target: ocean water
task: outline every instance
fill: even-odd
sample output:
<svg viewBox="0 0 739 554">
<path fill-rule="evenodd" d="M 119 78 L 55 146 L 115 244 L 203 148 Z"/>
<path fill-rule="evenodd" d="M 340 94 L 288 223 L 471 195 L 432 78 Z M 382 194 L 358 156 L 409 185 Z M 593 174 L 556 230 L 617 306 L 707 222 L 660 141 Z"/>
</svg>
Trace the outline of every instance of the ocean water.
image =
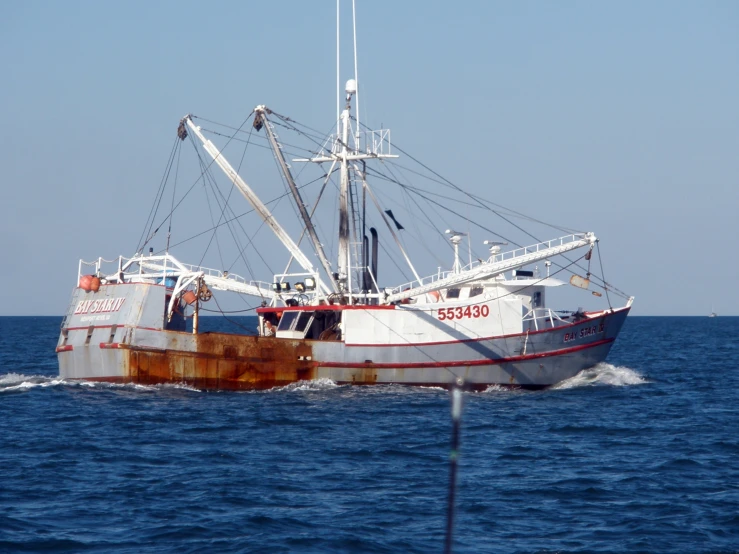
<svg viewBox="0 0 739 554">
<path fill-rule="evenodd" d="M 329 381 L 256 392 L 203 392 L 180 386 L 119 386 L 59 381 L 55 350 L 60 318 L 0 317 L 0 552 L 295 552 L 430 553 L 444 550 L 451 429 L 449 392 L 397 386 L 369 387 L 337 386 Z M 607 362 L 549 390 L 533 392 L 498 390 L 464 394 L 454 537 L 454 552 L 739 552 L 739 318 L 629 317 Z"/>
</svg>

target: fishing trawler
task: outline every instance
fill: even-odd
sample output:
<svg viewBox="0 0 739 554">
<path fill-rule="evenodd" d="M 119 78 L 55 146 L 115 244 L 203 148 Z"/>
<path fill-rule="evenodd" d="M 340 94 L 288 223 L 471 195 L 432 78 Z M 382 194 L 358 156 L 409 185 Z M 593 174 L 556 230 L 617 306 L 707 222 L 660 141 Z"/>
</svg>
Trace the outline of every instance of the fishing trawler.
<svg viewBox="0 0 739 554">
<path fill-rule="evenodd" d="M 372 130 L 360 124 L 355 60 L 354 74 L 341 93 L 336 132 L 322 139 L 262 104 L 249 114 L 249 137 L 258 132 L 270 150 L 294 207 L 291 233 L 228 160 L 192 114 L 179 121 L 177 141 L 191 140 L 203 153 L 201 177 L 217 166 L 251 206 L 251 216 L 271 232 L 273 244 L 284 246 L 288 269 L 259 279 L 239 276 L 235 271 L 182 263 L 168 243 L 156 252 L 153 245 L 161 224 L 138 245 L 135 256 L 79 263 L 76 283 L 56 348 L 62 378 L 127 383 L 183 383 L 203 389 L 254 389 L 281 386 L 303 380 L 329 379 L 338 384 L 394 384 L 448 387 L 459 382 L 478 390 L 493 386 L 536 388 L 549 387 L 605 360 L 634 301 L 596 274 L 590 263 L 599 243 L 593 232 L 567 232 L 553 239 L 525 242 L 504 237 L 489 221 L 499 215 L 501 224 L 521 214 L 500 211 L 496 205 L 451 183 L 426 167 L 412 174 L 448 191 L 446 196 L 401 181 L 404 166 L 384 171 L 397 162 L 388 129 Z M 253 299 L 259 326 L 256 333 L 203 332 L 201 318 L 206 304 L 223 293 Z M 425 218 L 425 230 L 416 235 L 422 246 L 433 239 L 449 248 L 448 266 L 432 268 L 441 254 L 430 249 L 431 261 L 416 261 L 420 248 L 411 253 L 399 203 L 390 205 L 389 194 L 370 183 L 372 175 L 384 184 L 396 185 L 427 209 L 414 210 Z M 319 205 L 329 182 L 336 187 L 337 240 L 328 253 L 329 240 L 316 223 Z M 608 303 L 595 309 L 551 309 L 550 297 L 567 284 L 590 300 Z M 302 130 L 312 140 L 306 156 L 287 159 L 284 139 L 277 136 L 276 128 Z M 309 186 L 299 183 L 292 165 L 318 166 L 321 188 L 308 204 L 303 198 Z M 380 249 L 399 275 L 409 276 L 389 285 L 379 274 Z M 447 212 L 438 221 L 454 221 L 468 230 L 459 232 L 427 217 L 430 210 Z M 276 247 L 246 237 L 256 259 Z M 458 205 L 483 214 L 477 221 L 461 212 Z M 473 246 L 472 228 L 487 237 Z M 624 297 L 623 306 L 611 306 L 611 295 Z M 246 130 L 241 127 L 228 135 L 230 141 Z M 222 227 L 225 211 L 212 229 Z M 468 258 L 459 250 L 467 242 Z M 299 246 L 305 237 L 311 248 Z M 146 224 L 153 230 L 154 216 Z M 480 247 L 485 255 L 472 255 Z"/>
</svg>

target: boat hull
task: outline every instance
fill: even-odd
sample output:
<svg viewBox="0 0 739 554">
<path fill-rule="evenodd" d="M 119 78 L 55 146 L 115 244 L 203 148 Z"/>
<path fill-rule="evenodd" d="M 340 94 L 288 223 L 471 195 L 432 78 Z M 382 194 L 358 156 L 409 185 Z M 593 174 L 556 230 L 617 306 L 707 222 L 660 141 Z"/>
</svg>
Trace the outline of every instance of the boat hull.
<svg viewBox="0 0 739 554">
<path fill-rule="evenodd" d="M 576 322 L 555 328 L 503 336 L 426 344 L 348 345 L 341 341 L 304 340 L 221 333 L 192 333 L 165 329 L 162 312 L 166 290 L 162 286 L 138 284 L 103 287 L 99 293 L 80 293 L 73 300 L 69 315 L 65 319 L 57 348 L 61 378 L 68 379 L 147 384 L 184 383 L 197 388 L 235 390 L 272 388 L 304 380 L 329 379 L 339 384 L 395 384 L 448 387 L 460 379 L 470 388 L 483 389 L 495 385 L 536 389 L 551 386 L 605 360 L 629 311 L 628 307 L 584 316 Z M 96 305 L 85 295 L 95 294 Z"/>
</svg>

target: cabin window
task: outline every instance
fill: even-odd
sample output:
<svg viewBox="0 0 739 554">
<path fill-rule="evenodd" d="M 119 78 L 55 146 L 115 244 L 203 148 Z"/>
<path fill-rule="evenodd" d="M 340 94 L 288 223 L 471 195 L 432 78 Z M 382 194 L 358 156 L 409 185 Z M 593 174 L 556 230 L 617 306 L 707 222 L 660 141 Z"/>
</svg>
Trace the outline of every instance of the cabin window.
<svg viewBox="0 0 739 554">
<path fill-rule="evenodd" d="M 305 333 L 313 319 L 314 312 L 310 311 L 283 311 L 278 327 L 278 331 L 291 331 L 299 333 Z"/>
<path fill-rule="evenodd" d="M 532 307 L 536 308 L 541 306 L 541 294 L 543 294 L 539 291 L 533 294 L 532 301 Z"/>
<path fill-rule="evenodd" d="M 451 288 L 447 290 L 446 297 L 448 299 L 456 299 L 460 297 L 461 288 Z"/>
<path fill-rule="evenodd" d="M 282 313 L 282 315 L 278 327 L 278 331 L 288 330 L 291 328 L 294 322 L 301 313 L 297 311 L 286 311 Z"/>
<path fill-rule="evenodd" d="M 469 297 L 471 298 L 480 295 L 484 292 L 484 288 L 482 287 L 472 287 L 470 291 Z"/>
<path fill-rule="evenodd" d="M 313 312 L 301 312 L 297 322 L 294 330 L 300 332 L 304 332 L 308 325 L 313 315 Z"/>
</svg>

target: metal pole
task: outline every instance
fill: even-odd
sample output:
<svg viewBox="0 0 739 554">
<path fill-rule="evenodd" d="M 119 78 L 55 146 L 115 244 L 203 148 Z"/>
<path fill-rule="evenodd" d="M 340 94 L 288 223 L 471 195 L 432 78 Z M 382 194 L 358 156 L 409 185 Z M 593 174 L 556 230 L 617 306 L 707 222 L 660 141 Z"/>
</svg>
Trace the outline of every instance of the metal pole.
<svg viewBox="0 0 739 554">
<path fill-rule="evenodd" d="M 195 304 L 195 308 L 193 316 L 193 334 L 198 334 L 199 314 L 200 291 L 202 284 L 202 280 L 198 278 L 197 283 L 197 290 Z"/>
<path fill-rule="evenodd" d="M 461 378 L 452 385 L 451 392 L 451 411 L 453 427 L 452 432 L 452 439 L 450 457 L 450 478 L 448 504 L 445 549 L 445 554 L 451 554 L 452 550 L 454 516 L 457 470 L 457 463 L 459 446 L 460 424 L 462 405 L 462 388 L 463 382 Z"/>
</svg>

